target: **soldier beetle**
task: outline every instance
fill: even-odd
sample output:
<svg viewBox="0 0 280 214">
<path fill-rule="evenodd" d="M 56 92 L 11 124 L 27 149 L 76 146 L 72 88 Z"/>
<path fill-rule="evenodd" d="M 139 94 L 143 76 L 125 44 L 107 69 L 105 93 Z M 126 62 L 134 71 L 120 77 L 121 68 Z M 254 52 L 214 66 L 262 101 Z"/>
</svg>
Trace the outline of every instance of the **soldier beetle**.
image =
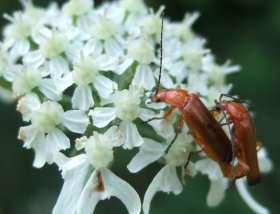
<svg viewBox="0 0 280 214">
<path fill-rule="evenodd" d="M 154 117 L 146 121 L 147 122 L 157 119 L 165 119 L 169 117 L 174 109 L 178 108 L 181 114 L 178 121 L 176 134 L 166 151 L 167 152 L 171 145 L 175 140 L 182 129 L 183 121 L 185 122 L 196 142 L 206 154 L 210 158 L 218 163 L 225 177 L 235 178 L 241 176 L 239 167 L 233 167 L 232 162 L 234 157 L 233 152 L 233 147 L 231 141 L 215 118 L 195 93 L 190 93 L 186 90 L 181 89 L 179 86 L 172 89 L 159 89 L 162 69 L 162 45 L 163 23 L 163 17 L 162 19 L 160 49 L 160 69 L 159 76 L 155 90 L 155 93 L 151 94 L 150 101 L 155 103 L 164 102 L 170 105 L 170 107 L 162 117 Z"/>
<path fill-rule="evenodd" d="M 230 130 L 232 138 L 234 149 L 234 153 L 238 162 L 237 166 L 234 167 L 235 171 L 239 171 L 239 177 L 246 176 L 248 184 L 252 186 L 260 182 L 260 175 L 258 162 L 257 155 L 257 147 L 261 147 L 261 143 L 256 141 L 255 126 L 252 118 L 246 107 L 241 103 L 239 99 L 233 97 L 225 94 L 221 94 L 219 101 L 215 100 L 216 106 L 213 107 L 214 115 L 222 113 L 224 114 L 226 121 L 227 122 L 219 126 L 232 124 L 232 128 Z M 222 99 L 225 95 L 233 100 L 233 101 L 224 100 Z"/>
</svg>

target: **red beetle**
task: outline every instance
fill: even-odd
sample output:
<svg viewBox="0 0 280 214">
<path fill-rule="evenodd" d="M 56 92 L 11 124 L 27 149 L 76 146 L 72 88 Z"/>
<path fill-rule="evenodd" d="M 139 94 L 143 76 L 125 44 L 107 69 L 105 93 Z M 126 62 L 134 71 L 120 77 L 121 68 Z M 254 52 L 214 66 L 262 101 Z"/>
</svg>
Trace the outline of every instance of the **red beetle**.
<svg viewBox="0 0 280 214">
<path fill-rule="evenodd" d="M 254 123 L 252 118 L 249 112 L 241 102 L 240 104 L 240 100 L 228 95 L 222 94 L 220 97 L 219 101 L 215 101 L 216 105 L 213 109 L 215 115 L 223 113 L 227 122 L 224 124 L 219 124 L 222 125 L 228 124 L 228 125 L 232 124 L 232 128 L 230 130 L 232 137 L 233 144 L 234 148 L 234 153 L 238 162 L 237 166 L 235 166 L 236 170 L 240 170 L 240 177 L 245 176 L 249 185 L 255 185 L 260 182 L 260 177 L 259 166 L 257 156 L 257 148 L 260 148 L 261 143 L 256 141 L 256 136 Z M 229 96 L 234 101 L 222 100 L 223 96 Z"/>
</svg>

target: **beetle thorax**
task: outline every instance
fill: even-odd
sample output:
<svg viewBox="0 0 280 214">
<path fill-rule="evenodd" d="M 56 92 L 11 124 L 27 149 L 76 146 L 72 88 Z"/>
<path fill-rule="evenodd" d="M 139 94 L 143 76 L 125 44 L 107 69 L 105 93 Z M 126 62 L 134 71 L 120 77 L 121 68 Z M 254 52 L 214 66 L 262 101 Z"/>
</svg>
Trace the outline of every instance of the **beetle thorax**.
<svg viewBox="0 0 280 214">
<path fill-rule="evenodd" d="M 183 107 L 185 102 L 186 98 L 188 95 L 187 91 L 183 90 L 171 89 L 161 89 L 163 90 L 159 90 L 157 94 L 151 97 L 152 101 L 155 102 L 164 102 L 171 105 L 175 107 Z"/>
</svg>

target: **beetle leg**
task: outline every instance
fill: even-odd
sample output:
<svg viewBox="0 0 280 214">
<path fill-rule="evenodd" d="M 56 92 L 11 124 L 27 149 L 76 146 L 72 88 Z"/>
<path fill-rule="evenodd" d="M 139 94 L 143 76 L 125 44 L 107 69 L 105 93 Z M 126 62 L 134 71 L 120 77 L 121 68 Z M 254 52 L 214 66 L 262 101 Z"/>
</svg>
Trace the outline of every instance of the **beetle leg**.
<svg viewBox="0 0 280 214">
<path fill-rule="evenodd" d="M 188 160 L 187 161 L 185 165 L 184 164 L 184 169 L 186 169 L 189 163 L 192 156 L 195 155 L 199 154 L 199 153 L 203 152 L 203 149 L 196 151 L 191 151 L 189 154 Z"/>
<path fill-rule="evenodd" d="M 238 161 L 237 165 L 234 166 L 230 163 L 221 163 L 220 166 L 223 173 L 225 177 L 228 177 L 232 179 L 233 180 L 240 178 L 244 176 L 248 173 L 250 169 L 248 165 L 245 161 L 246 160 L 240 159 L 242 158 L 238 158 L 237 157 Z"/>
<path fill-rule="evenodd" d="M 167 154 L 170 148 L 177 138 L 179 133 L 181 132 L 182 127 L 183 123 L 183 119 L 182 114 L 179 119 L 177 124 L 177 128 L 176 133 L 173 139 L 169 145 L 168 146 L 166 150 L 165 149 L 165 154 Z"/>
<path fill-rule="evenodd" d="M 219 123 L 218 125 L 212 126 L 215 128 L 220 127 L 231 124 L 232 123 L 225 122 L 227 123 Z"/>
<path fill-rule="evenodd" d="M 159 120 L 168 118 L 171 114 L 172 112 L 175 108 L 174 106 L 171 106 L 164 114 L 162 117 L 153 117 L 145 121 L 142 122 L 147 123 L 153 120 Z"/>
</svg>

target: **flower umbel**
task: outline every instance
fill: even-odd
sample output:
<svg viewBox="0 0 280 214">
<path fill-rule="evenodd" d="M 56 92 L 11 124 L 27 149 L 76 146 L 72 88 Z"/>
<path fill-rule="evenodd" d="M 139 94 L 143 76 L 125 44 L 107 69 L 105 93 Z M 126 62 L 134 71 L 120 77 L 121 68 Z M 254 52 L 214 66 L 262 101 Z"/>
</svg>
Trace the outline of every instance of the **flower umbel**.
<svg viewBox="0 0 280 214">
<path fill-rule="evenodd" d="M 163 55 L 157 47 L 161 37 L 161 26 L 163 6 L 156 10 L 147 8 L 143 0 L 123 0 L 104 3 L 96 8 L 92 0 L 70 0 L 60 8 L 55 2 L 45 9 L 37 7 L 29 0 L 22 0 L 23 10 L 10 15 L 3 15 L 9 22 L 4 31 L 3 40 L 0 44 L 0 98 L 6 99 L 7 94 L 12 94 L 17 101 L 17 109 L 22 115 L 22 120 L 28 124 L 19 128 L 19 137 L 24 143 L 25 148 L 34 150 L 35 154 L 33 165 L 38 168 L 43 167 L 45 163 L 56 164 L 61 171 L 64 182 L 61 192 L 53 209 L 53 214 L 74 213 L 89 214 L 93 213 L 99 201 L 108 199 L 112 196 L 117 197 L 126 207 L 128 212 L 137 214 L 141 212 L 141 200 L 133 186 L 115 174 L 117 163 L 122 163 L 122 154 L 138 152 L 124 168 L 134 174 L 154 163 L 158 163 L 162 165 L 151 181 L 144 196 L 142 207 L 144 213 L 148 213 L 153 209 L 152 200 L 158 191 L 177 194 L 182 193 L 186 176 L 193 177 L 199 173 L 207 175 L 210 181 L 210 188 L 205 201 L 209 207 L 217 206 L 224 198 L 229 181 L 223 175 L 217 163 L 202 154 L 190 159 L 194 152 L 199 150 L 194 144 L 193 134 L 185 124 L 173 145 L 169 145 L 177 131 L 175 124 L 182 112 L 174 110 L 167 119 L 145 122 L 154 117 L 163 117 L 167 105 L 163 103 L 151 103 L 147 102 L 158 78 L 161 56 L 163 59 L 161 85 L 166 88 L 180 87 L 201 95 L 202 102 L 210 109 L 220 94 L 229 93 L 232 85 L 226 83 L 226 75 L 239 70 L 239 65 L 230 65 L 229 61 L 222 65 L 218 64 L 210 49 L 206 48 L 206 40 L 198 35 L 191 29 L 198 16 L 199 12 L 187 13 L 182 22 L 172 22 L 164 19 L 163 46 Z M 251 209 L 259 213 L 268 213 L 268 209 L 261 206 L 250 196 L 242 179 L 237 181 L 237 188 L 241 196 Z M 257 153 L 261 172 L 269 172 L 273 167 L 263 148 Z"/>
</svg>

